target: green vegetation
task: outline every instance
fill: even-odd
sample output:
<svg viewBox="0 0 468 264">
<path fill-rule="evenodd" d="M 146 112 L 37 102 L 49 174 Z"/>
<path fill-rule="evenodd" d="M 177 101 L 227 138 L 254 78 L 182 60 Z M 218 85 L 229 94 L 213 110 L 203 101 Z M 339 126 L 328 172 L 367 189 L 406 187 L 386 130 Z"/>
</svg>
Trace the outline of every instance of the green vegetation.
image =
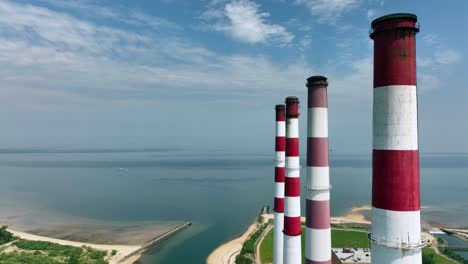
<svg viewBox="0 0 468 264">
<path fill-rule="evenodd" d="M 341 229 L 349 229 L 356 230 L 369 231 L 370 227 L 370 225 L 369 224 L 353 223 L 332 223 L 331 226 L 332 228 Z"/>
<path fill-rule="evenodd" d="M 38 264 L 59 264 L 68 263 L 66 262 L 62 262 L 49 257 L 44 255 L 34 255 L 22 252 L 20 253 L 16 252 L 12 252 L 10 253 L 6 253 L 0 254 L 0 263 L 3 264 L 33 264 L 31 263 Z"/>
<path fill-rule="evenodd" d="M 359 231 L 337 230 L 332 230 L 332 247 L 336 248 L 349 247 L 355 247 L 368 248 L 370 247 L 370 243 L 367 237 L 367 233 Z M 265 237 L 260 247 L 260 256 L 263 263 L 271 263 L 273 260 L 273 229 Z M 305 234 L 305 230 L 303 228 L 302 243 L 303 246 L 302 251 L 304 257 Z"/>
<path fill-rule="evenodd" d="M 111 253 L 112 256 L 115 256 L 117 254 L 117 250 L 113 249 Z"/>
<path fill-rule="evenodd" d="M 451 250 L 446 248 L 440 248 L 441 253 L 442 253 L 448 257 L 459 262 L 460 263 L 464 264 L 468 264 L 468 260 L 465 259 L 461 256 L 457 254 Z"/>
<path fill-rule="evenodd" d="M 89 247 L 84 247 L 80 248 L 71 246 L 61 245 L 55 243 L 38 241 L 18 240 L 12 244 L 16 249 L 15 251 L 7 253 L 0 253 L 0 264 L 27 264 L 31 263 L 38 264 L 108 264 L 108 261 L 106 260 L 107 252 L 93 249 Z"/>
<path fill-rule="evenodd" d="M 252 259 L 249 257 L 243 255 L 240 255 L 236 256 L 236 258 L 235 263 L 238 264 L 250 264 L 254 263 Z"/>
<path fill-rule="evenodd" d="M 8 243 L 14 240 L 14 238 L 12 234 L 6 230 L 7 228 L 7 226 L 4 226 L 0 227 L 0 245 Z"/>
<path fill-rule="evenodd" d="M 338 230 L 333 229 L 332 232 L 332 247 L 335 248 L 351 247 L 368 248 L 370 247 L 370 243 L 367 237 L 367 233 L 358 231 Z M 273 259 L 273 229 L 265 237 L 260 247 L 260 256 L 263 263 L 272 263 Z M 432 248 L 423 248 L 423 264 L 456 264 L 456 263 L 440 255 L 436 254 Z M 302 251 L 304 257 L 305 234 L 305 230 L 303 230 L 302 243 L 303 246 Z M 459 261 L 464 264 L 468 264 L 468 261 L 463 262 L 463 260 L 458 259 L 454 257 L 454 259 Z"/>
<path fill-rule="evenodd" d="M 260 257 L 262 261 L 262 263 L 271 263 L 273 260 L 273 246 L 274 242 L 273 229 L 272 230 L 268 232 L 265 236 L 261 245 L 260 246 Z"/>
<path fill-rule="evenodd" d="M 253 263 L 254 257 L 255 244 L 257 240 L 261 235 L 268 225 L 269 224 L 263 224 L 260 228 L 245 241 L 242 248 L 240 253 L 236 258 L 236 264 L 249 264 Z"/>
<path fill-rule="evenodd" d="M 436 253 L 432 248 L 427 247 L 422 249 L 422 256 L 423 264 L 456 264 L 456 262 L 454 262 Z"/>
<path fill-rule="evenodd" d="M 356 231 L 340 230 L 334 230 L 336 229 L 332 230 L 332 248 L 356 247 L 359 248 L 369 248 L 370 246 L 370 241 L 368 240 L 367 233 L 365 232 Z"/>
</svg>

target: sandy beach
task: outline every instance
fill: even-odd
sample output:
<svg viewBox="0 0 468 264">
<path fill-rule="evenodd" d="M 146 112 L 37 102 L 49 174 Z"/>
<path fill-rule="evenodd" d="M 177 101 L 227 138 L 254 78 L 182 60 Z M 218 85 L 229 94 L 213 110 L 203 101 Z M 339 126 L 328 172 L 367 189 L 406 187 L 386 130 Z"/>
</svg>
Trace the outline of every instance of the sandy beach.
<svg viewBox="0 0 468 264">
<path fill-rule="evenodd" d="M 371 206 L 369 205 L 362 205 L 364 206 L 359 206 L 351 208 L 349 212 L 342 216 L 335 217 L 331 217 L 331 221 L 334 225 L 335 224 L 346 222 L 351 223 L 368 224 L 372 224 L 371 223 L 367 216 L 369 211 L 371 210 Z"/>
<path fill-rule="evenodd" d="M 217 248 L 208 256 L 207 260 L 207 264 L 235 264 L 235 258 L 238 254 L 242 248 L 243 243 L 248 239 L 249 235 L 257 230 L 257 224 L 255 223 L 250 226 L 243 235 L 230 241 L 223 244 Z M 332 217 L 331 222 L 335 224 L 344 223 L 351 223 L 370 224 L 370 222 L 366 216 L 363 212 L 370 211 L 371 207 L 368 205 L 363 206 L 353 207 L 348 213 L 343 216 L 337 217 Z M 267 222 L 274 219 L 274 214 L 262 214 L 263 222 Z M 305 217 L 301 217 L 301 221 L 305 223 Z"/>
<path fill-rule="evenodd" d="M 212 252 L 208 257 L 206 263 L 209 264 L 235 264 L 235 258 L 239 253 L 242 248 L 243 244 L 248 238 L 251 234 L 258 230 L 258 225 L 255 223 L 248 227 L 248 228 L 241 236 L 236 238 L 221 245 Z M 267 220 L 273 219 L 273 214 L 267 214 L 262 216 Z"/>
<path fill-rule="evenodd" d="M 25 240 L 40 241 L 55 243 L 62 245 L 67 245 L 77 247 L 87 246 L 95 249 L 108 251 L 109 252 L 116 249 L 117 253 L 115 256 L 110 256 L 109 260 L 109 264 L 119 264 L 117 263 L 126 264 L 132 264 L 142 256 L 138 254 L 129 258 L 124 261 L 121 261 L 122 259 L 136 249 L 140 248 L 140 245 L 108 245 L 88 243 L 78 242 L 66 240 L 52 238 L 43 236 L 40 236 L 24 232 L 8 229 L 13 235 Z"/>
<path fill-rule="evenodd" d="M 243 244 L 253 232 L 257 231 L 258 227 L 258 223 L 253 223 L 255 224 L 250 225 L 246 231 L 241 236 L 221 245 L 217 248 L 208 256 L 206 264 L 221 264 L 219 263 L 228 264 L 235 264 L 235 258 L 238 254 L 242 248 Z"/>
<path fill-rule="evenodd" d="M 220 246 L 211 253 L 207 260 L 207 264 L 216 264 L 220 263 L 227 264 L 232 264 L 235 259 L 235 256 L 239 253 L 244 241 L 248 238 L 250 234 L 256 230 L 256 225 L 252 224 L 249 228 L 243 235 Z M 372 208 L 370 205 L 363 205 L 351 208 L 347 213 L 342 216 L 331 217 L 331 223 L 334 224 L 353 223 L 369 225 L 371 224 L 370 217 L 370 212 Z M 447 229 L 456 232 L 461 237 L 468 239 L 468 231 L 465 229 Z M 273 214 L 264 214 L 262 216 L 265 222 L 275 219 Z M 434 240 L 435 238 L 429 234 L 424 233 L 430 241 Z M 421 206 L 421 209 L 426 209 L 431 208 L 428 206 Z M 301 221 L 305 223 L 305 217 L 301 217 Z"/>
</svg>

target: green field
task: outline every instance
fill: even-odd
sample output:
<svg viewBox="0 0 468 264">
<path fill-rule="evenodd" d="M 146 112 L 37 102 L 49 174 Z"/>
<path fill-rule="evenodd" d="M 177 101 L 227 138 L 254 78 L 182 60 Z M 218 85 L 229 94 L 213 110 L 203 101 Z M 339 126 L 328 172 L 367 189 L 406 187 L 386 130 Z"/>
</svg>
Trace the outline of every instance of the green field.
<svg viewBox="0 0 468 264">
<path fill-rule="evenodd" d="M 351 247 L 368 248 L 370 247 L 370 243 L 367 237 L 367 232 L 354 231 L 342 230 L 332 230 L 332 247 L 335 248 Z M 260 248 L 260 256 L 263 264 L 272 263 L 273 259 L 273 230 L 268 233 L 264 239 Z M 423 264 L 456 264 L 456 263 L 442 256 L 435 253 L 433 249 L 429 248 L 423 248 Z M 302 244 L 302 253 L 304 257 L 305 233 L 303 229 Z"/>
<path fill-rule="evenodd" d="M 437 255 L 433 248 L 423 248 L 423 264 L 456 264 L 456 262 L 450 260 L 438 254 Z"/>
<path fill-rule="evenodd" d="M 332 230 L 332 248 L 351 247 L 370 248 L 370 243 L 367 237 L 367 233 L 359 231 L 337 230 Z M 271 263 L 273 259 L 273 231 L 270 231 L 264 239 L 262 244 L 260 248 L 261 252 L 260 253 L 261 259 L 263 263 Z M 302 253 L 304 257 L 305 233 L 303 229 L 302 244 Z"/>
<path fill-rule="evenodd" d="M 367 236 L 367 232 L 356 231 L 340 230 L 332 230 L 332 248 L 354 247 L 361 248 L 369 248 L 370 246 L 370 241 L 369 241 Z"/>
</svg>

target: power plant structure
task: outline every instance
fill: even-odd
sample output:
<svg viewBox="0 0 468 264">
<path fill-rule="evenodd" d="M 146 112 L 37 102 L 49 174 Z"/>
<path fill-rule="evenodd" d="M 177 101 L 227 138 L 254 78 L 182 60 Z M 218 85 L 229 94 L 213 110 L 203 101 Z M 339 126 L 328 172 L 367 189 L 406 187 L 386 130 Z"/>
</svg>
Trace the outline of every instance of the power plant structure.
<svg viewBox="0 0 468 264">
<path fill-rule="evenodd" d="M 275 158 L 276 162 L 274 175 L 275 185 L 274 208 L 274 227 L 273 231 L 274 235 L 273 246 L 273 264 L 283 264 L 283 244 L 284 212 L 285 175 L 285 160 L 286 138 L 286 118 L 285 105 L 280 104 L 275 106 L 276 116 L 276 126 L 275 149 Z"/>
<path fill-rule="evenodd" d="M 297 97 L 290 96 L 286 98 L 286 166 L 285 189 L 285 206 L 284 219 L 283 264 L 302 264 L 301 241 L 302 227 L 301 227 L 300 178 L 299 135 L 299 127 L 298 123 L 299 111 L 299 101 Z"/>
<path fill-rule="evenodd" d="M 308 97 L 307 130 L 307 164 L 306 187 L 306 211 L 305 264 L 331 264 L 331 235 L 330 212 L 330 194 L 329 161 L 328 126 L 328 119 L 327 78 L 323 76 L 313 76 L 307 79 Z"/>
<path fill-rule="evenodd" d="M 371 231 L 368 235 L 371 244 L 371 252 L 367 249 L 332 249 L 331 237 L 329 148 L 328 133 L 328 79 L 323 76 L 313 76 L 307 79 L 308 96 L 307 149 L 307 162 L 305 204 L 306 213 L 305 230 L 305 264 L 329 264 L 347 260 L 352 256 L 355 262 L 382 264 L 422 264 L 422 249 L 426 244 L 421 235 L 419 158 L 418 141 L 418 116 L 416 78 L 416 35 L 419 31 L 416 14 L 398 13 L 376 18 L 371 25 L 370 37 L 374 42 L 373 118 L 372 185 Z M 276 105 L 276 149 L 274 215 L 274 264 L 302 264 L 301 237 L 302 231 L 301 220 L 299 139 L 299 101 L 297 97 L 291 96 L 286 98 L 286 105 Z M 284 225 L 283 234 L 279 231 Z"/>
<path fill-rule="evenodd" d="M 372 263 L 379 263 L 417 264 L 422 262 L 421 249 L 424 245 L 421 238 L 420 209 L 420 191 L 418 137 L 417 93 L 416 84 L 416 56 L 415 37 L 419 30 L 416 15 L 400 13 L 384 16 L 373 20 L 370 37 L 374 42 L 373 134 L 372 187 L 372 222 L 370 238 L 372 249 Z"/>
</svg>

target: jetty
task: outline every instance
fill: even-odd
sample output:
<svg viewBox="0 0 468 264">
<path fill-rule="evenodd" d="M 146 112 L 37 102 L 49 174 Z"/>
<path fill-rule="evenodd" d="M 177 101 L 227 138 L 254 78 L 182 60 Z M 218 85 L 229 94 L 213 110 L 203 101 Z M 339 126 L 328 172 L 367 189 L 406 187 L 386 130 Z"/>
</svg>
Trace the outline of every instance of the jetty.
<svg viewBox="0 0 468 264">
<path fill-rule="evenodd" d="M 468 251 L 468 247 L 458 246 L 440 246 L 443 248 L 454 251 Z"/>
<path fill-rule="evenodd" d="M 150 240 L 135 250 L 131 252 L 125 256 L 119 261 L 122 262 L 135 255 L 143 252 L 147 250 L 152 247 L 159 242 L 168 238 L 185 229 L 192 225 L 192 223 L 191 222 L 187 222 L 174 228 L 162 234 L 161 234 L 154 238 Z"/>
</svg>

